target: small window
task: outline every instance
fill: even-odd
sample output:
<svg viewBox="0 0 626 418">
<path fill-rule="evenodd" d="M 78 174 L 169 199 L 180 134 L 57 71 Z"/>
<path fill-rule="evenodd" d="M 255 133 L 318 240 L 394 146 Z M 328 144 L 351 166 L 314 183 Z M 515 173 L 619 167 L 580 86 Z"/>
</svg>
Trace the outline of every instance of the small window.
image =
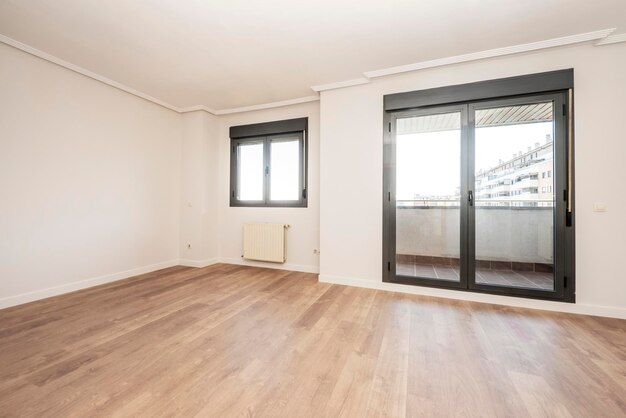
<svg viewBox="0 0 626 418">
<path fill-rule="evenodd" d="M 307 207 L 306 162 L 306 118 L 300 119 L 234 127 L 231 127 L 231 169 L 230 206 Z M 303 130 L 292 132 L 287 131 L 299 128 Z M 247 136 L 256 133 L 264 135 Z"/>
<path fill-rule="evenodd" d="M 551 178 L 552 173 L 550 169 L 548 172 L 547 170 L 547 177 L 550 178 Z"/>
</svg>

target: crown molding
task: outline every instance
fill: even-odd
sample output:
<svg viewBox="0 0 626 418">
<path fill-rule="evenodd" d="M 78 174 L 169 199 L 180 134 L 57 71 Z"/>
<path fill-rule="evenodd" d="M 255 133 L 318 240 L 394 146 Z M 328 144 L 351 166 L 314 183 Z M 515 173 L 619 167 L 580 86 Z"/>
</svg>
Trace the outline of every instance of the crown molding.
<svg viewBox="0 0 626 418">
<path fill-rule="evenodd" d="M 377 70 L 365 72 L 364 76 L 371 79 L 372 78 L 380 77 L 413 71 L 472 61 L 533 51 L 550 48 L 575 44 L 584 42 L 600 40 L 610 35 L 616 28 L 612 28 L 586 33 L 573 35 L 530 43 L 522 44 L 449 57 Z"/>
<path fill-rule="evenodd" d="M 204 105 L 198 105 L 194 106 L 186 107 L 182 108 L 178 108 L 177 111 L 180 113 L 187 113 L 199 111 L 203 111 L 214 115 L 217 115 L 217 111 L 208 107 Z"/>
<path fill-rule="evenodd" d="M 595 44 L 596 46 L 600 46 L 618 43 L 625 42 L 626 42 L 626 33 L 621 33 L 623 34 L 612 34 L 602 39 L 598 40 Z"/>
<path fill-rule="evenodd" d="M 186 113 L 198 111 L 203 111 L 213 115 L 222 115 L 287 106 L 302 103 L 310 102 L 320 100 L 318 95 L 286 100 L 243 107 L 215 110 L 204 105 L 199 105 L 180 108 L 166 102 L 132 88 L 57 57 L 18 41 L 4 35 L 0 34 L 0 42 L 47 61 L 105 84 L 135 96 L 151 102 L 178 113 Z"/>
<path fill-rule="evenodd" d="M 592 41 L 596 41 L 594 45 L 603 45 L 626 41 L 626 34 L 612 35 L 616 28 L 610 28 L 597 31 L 556 38 L 535 42 L 488 50 L 443 58 L 405 65 L 364 72 L 363 77 L 345 81 L 313 86 L 310 88 L 316 92 L 347 87 L 369 83 L 371 79 L 420 70 L 496 57 L 516 54 Z"/>
<path fill-rule="evenodd" d="M 466 62 L 539 50 L 591 41 L 595 41 L 595 45 L 600 46 L 623 42 L 626 42 L 626 33 L 611 35 L 616 30 L 612 28 L 535 42 L 432 60 L 411 64 L 364 72 L 363 77 L 325 84 L 311 86 L 311 89 L 317 93 L 324 91 L 371 83 L 371 79 L 391 75 Z M 4 35 L 0 34 L 0 42 L 100 82 L 178 113 L 185 113 L 199 111 L 203 111 L 215 116 L 281 107 L 320 100 L 319 95 L 309 96 L 286 100 L 241 107 L 215 110 L 204 105 L 199 105 L 180 108 L 171 104 L 74 64 L 35 48 Z"/>
<path fill-rule="evenodd" d="M 32 55 L 50 62 L 90 78 L 118 89 L 135 96 L 151 102 L 173 111 L 180 113 L 180 109 L 166 102 L 151 96 L 132 88 L 69 62 L 40 50 L 13 39 L 4 35 L 0 34 L 0 42 L 25 52 Z"/>
<path fill-rule="evenodd" d="M 325 84 L 311 86 L 311 89 L 316 92 L 341 88 L 369 83 L 370 79 L 364 77 L 343 81 Z"/>
<path fill-rule="evenodd" d="M 281 107 L 304 103 L 316 101 L 320 100 L 319 96 L 315 95 L 313 96 L 309 96 L 293 99 L 262 104 L 236 108 L 224 109 L 215 111 L 215 115 L 223 115 L 237 113 Z"/>
</svg>

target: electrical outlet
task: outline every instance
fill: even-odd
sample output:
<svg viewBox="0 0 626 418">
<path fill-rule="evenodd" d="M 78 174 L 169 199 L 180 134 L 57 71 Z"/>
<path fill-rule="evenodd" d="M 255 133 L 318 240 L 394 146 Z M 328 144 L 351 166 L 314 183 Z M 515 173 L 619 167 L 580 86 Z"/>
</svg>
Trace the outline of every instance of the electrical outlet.
<svg viewBox="0 0 626 418">
<path fill-rule="evenodd" d="M 320 254 L 320 250 L 316 248 L 313 249 L 313 254 Z"/>
<path fill-rule="evenodd" d="M 596 202 L 593 204 L 593 208 L 594 212 L 606 212 L 607 210 L 607 204 L 603 202 Z"/>
</svg>

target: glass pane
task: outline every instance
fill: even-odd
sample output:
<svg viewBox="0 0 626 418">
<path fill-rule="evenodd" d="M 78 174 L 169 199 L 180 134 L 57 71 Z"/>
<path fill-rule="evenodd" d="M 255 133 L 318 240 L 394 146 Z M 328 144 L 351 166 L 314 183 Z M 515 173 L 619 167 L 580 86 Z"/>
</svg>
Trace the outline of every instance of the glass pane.
<svg viewBox="0 0 626 418">
<path fill-rule="evenodd" d="M 554 177 L 554 158 L 553 137 L 554 127 L 552 102 L 476 110 L 475 153 L 475 221 L 476 283 L 546 290 L 554 290 L 553 264 Z"/>
<path fill-rule="evenodd" d="M 247 201 L 263 201 L 263 189 L 264 175 L 263 150 L 264 146 L 262 142 L 241 144 L 238 147 L 238 177 L 238 200 Z"/>
<path fill-rule="evenodd" d="M 270 148 L 270 165 L 271 169 L 270 186 L 270 200 L 281 201 L 299 201 L 300 191 L 299 183 L 301 170 L 300 165 L 300 143 L 299 139 L 289 139 L 272 141 Z"/>
<path fill-rule="evenodd" d="M 397 275 L 452 281 L 460 281 L 460 208 L 461 162 L 461 112 L 405 118 L 397 120 L 396 159 L 396 271 Z"/>
</svg>

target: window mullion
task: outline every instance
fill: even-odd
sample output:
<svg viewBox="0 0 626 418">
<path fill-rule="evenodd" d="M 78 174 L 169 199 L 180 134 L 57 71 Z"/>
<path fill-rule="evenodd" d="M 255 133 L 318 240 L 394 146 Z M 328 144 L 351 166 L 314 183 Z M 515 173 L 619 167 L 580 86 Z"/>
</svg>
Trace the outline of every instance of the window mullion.
<svg viewBox="0 0 626 418">
<path fill-rule="evenodd" d="M 270 177 L 271 173 L 270 160 L 270 141 L 271 143 L 270 137 L 265 137 L 264 142 L 264 194 L 263 192 L 264 198 L 264 205 L 269 206 L 270 204 Z"/>
<path fill-rule="evenodd" d="M 299 183 L 300 201 L 303 205 L 308 197 L 308 190 L 306 190 L 306 185 L 305 181 L 307 172 L 306 157 L 307 148 L 306 147 L 306 141 L 305 132 L 303 131 L 300 136 L 301 145 L 300 148 L 300 167 L 301 169 Z"/>
</svg>

